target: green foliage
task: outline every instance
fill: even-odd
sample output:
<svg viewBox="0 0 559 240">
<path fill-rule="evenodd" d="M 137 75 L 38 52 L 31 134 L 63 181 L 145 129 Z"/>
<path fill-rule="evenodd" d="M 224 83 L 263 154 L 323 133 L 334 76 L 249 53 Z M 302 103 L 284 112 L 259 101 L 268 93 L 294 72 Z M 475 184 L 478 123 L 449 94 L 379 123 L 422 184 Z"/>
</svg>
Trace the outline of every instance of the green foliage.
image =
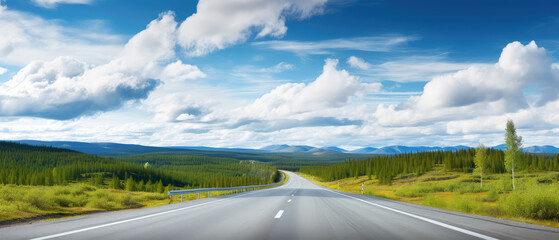
<svg viewBox="0 0 559 240">
<path fill-rule="evenodd" d="M 157 184 L 156 188 L 156 192 L 161 193 L 165 192 L 164 191 L 164 188 L 162 183 L 160 180 Z"/>
<path fill-rule="evenodd" d="M 513 189 L 515 189 L 514 177 L 514 173 L 515 165 L 518 165 L 517 161 L 518 161 L 522 152 L 522 136 L 517 136 L 516 131 L 514 124 L 512 120 L 508 120 L 506 125 L 505 140 L 506 145 L 505 156 L 505 166 L 507 170 L 512 173 L 512 181 Z"/>
<path fill-rule="evenodd" d="M 136 191 L 136 183 L 133 179 L 132 177 L 129 177 L 126 182 L 125 186 L 125 190 L 128 191 Z"/>
<path fill-rule="evenodd" d="M 480 175 L 480 185 L 482 189 L 483 187 L 483 173 L 485 172 L 486 166 L 487 155 L 487 151 L 485 147 L 481 142 L 476 150 L 476 151 L 474 159 L 475 166 L 474 173 L 476 173 Z"/>
<path fill-rule="evenodd" d="M 514 191 L 507 197 L 499 201 L 505 213 L 506 213 L 512 216 L 540 219 L 553 220 L 559 220 L 559 192 L 558 188 L 552 189 L 537 187 L 518 191 Z"/>
<path fill-rule="evenodd" d="M 492 188 L 488 193 L 486 196 L 484 196 L 482 200 L 484 201 L 493 202 L 497 201 L 499 198 L 499 193 L 496 188 Z"/>
<path fill-rule="evenodd" d="M 462 212 L 471 213 L 476 211 L 479 207 L 479 205 L 475 204 L 475 199 L 469 196 L 464 196 L 459 194 L 455 194 L 457 195 L 454 195 L 451 202 L 452 208 L 458 210 Z"/>
<path fill-rule="evenodd" d="M 424 197 L 423 204 L 429 206 L 439 208 L 443 208 L 447 207 L 447 202 L 441 199 L 437 198 L 432 194 L 426 194 Z"/>
<path fill-rule="evenodd" d="M 116 175 L 114 175 L 110 184 L 110 188 L 115 189 L 121 189 L 123 188 L 120 180 Z"/>
<path fill-rule="evenodd" d="M 512 120 L 508 120 L 506 125 L 505 134 L 505 141 L 506 145 L 505 156 L 505 166 L 508 172 L 514 169 L 515 162 L 519 157 L 520 152 L 521 154 L 522 148 L 522 137 L 517 135 L 514 123 Z"/>
</svg>

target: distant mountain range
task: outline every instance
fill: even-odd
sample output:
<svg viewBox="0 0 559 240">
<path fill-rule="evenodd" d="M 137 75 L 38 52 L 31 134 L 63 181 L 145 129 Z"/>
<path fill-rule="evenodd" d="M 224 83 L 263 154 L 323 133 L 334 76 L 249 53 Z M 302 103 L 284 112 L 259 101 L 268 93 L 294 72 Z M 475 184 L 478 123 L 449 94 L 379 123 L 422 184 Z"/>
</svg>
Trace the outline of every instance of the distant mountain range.
<svg viewBox="0 0 559 240">
<path fill-rule="evenodd" d="M 363 154 L 390 154 L 411 153 L 428 151 L 447 150 L 451 150 L 466 149 L 470 147 L 464 146 L 442 147 L 427 147 L 419 146 L 415 147 L 401 146 L 389 146 L 378 148 L 370 147 L 366 147 L 354 150 L 347 150 L 337 147 L 319 147 L 301 146 L 279 145 L 271 145 L 259 149 L 272 152 L 326 152 L 326 151 L 342 153 Z"/>
<path fill-rule="evenodd" d="M 468 146 L 431 147 L 419 146 L 387 146 L 379 148 L 369 147 L 360 148 L 355 150 L 346 150 L 335 146 L 325 147 L 315 147 L 303 145 L 271 145 L 263 147 L 259 149 L 233 148 L 216 148 L 200 146 L 180 146 L 158 147 L 131 144 L 109 143 L 94 143 L 63 141 L 47 141 L 25 140 L 14 141 L 15 142 L 40 146 L 50 146 L 54 147 L 65 148 L 90 154 L 110 156 L 116 156 L 160 152 L 185 151 L 203 151 L 226 152 L 255 153 L 306 153 L 314 155 L 333 153 L 360 154 L 391 154 L 412 153 L 429 151 L 469 149 Z M 547 145 L 545 146 L 533 146 L 524 148 L 524 152 L 539 153 L 559 153 L 559 148 Z M 505 150 L 505 144 L 492 147 L 501 150 Z"/>
<path fill-rule="evenodd" d="M 456 146 L 440 147 L 412 146 L 387 146 L 379 148 L 369 147 L 360 148 L 355 150 L 347 150 L 337 147 L 316 147 L 296 145 L 295 146 L 287 145 L 270 145 L 259 149 L 260 150 L 271 152 L 336 152 L 341 153 L 364 154 L 392 154 L 411 153 L 431 151 L 453 151 L 470 148 L 471 147 L 460 145 Z M 537 153 L 559 153 L 559 148 L 547 145 L 545 146 L 533 146 L 523 148 L 524 152 Z M 491 147 L 495 149 L 505 150 L 506 145 L 504 144 Z"/>
</svg>

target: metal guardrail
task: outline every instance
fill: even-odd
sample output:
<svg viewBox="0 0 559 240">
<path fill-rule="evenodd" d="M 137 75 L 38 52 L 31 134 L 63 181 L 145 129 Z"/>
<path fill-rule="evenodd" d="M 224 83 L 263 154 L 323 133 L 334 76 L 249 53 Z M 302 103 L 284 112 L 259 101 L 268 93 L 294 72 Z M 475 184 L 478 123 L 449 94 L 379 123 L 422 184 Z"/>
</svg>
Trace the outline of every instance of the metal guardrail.
<svg viewBox="0 0 559 240">
<path fill-rule="evenodd" d="M 285 173 L 282 172 L 282 177 L 279 181 L 275 183 L 262 185 L 242 186 L 237 187 L 221 188 L 209 188 L 195 189 L 181 190 L 177 190 L 169 191 L 168 194 L 170 196 L 177 195 L 181 195 L 181 202 L 183 202 L 183 195 L 185 194 L 198 193 L 198 199 L 200 199 L 200 193 L 204 192 L 208 192 L 208 197 L 210 197 L 210 192 L 215 191 L 216 191 L 218 196 L 219 196 L 219 191 L 225 191 L 225 196 L 227 193 L 227 191 L 245 190 L 250 191 L 250 190 L 254 190 L 257 188 L 267 187 L 276 185 L 280 184 L 284 181 L 285 177 Z"/>
</svg>

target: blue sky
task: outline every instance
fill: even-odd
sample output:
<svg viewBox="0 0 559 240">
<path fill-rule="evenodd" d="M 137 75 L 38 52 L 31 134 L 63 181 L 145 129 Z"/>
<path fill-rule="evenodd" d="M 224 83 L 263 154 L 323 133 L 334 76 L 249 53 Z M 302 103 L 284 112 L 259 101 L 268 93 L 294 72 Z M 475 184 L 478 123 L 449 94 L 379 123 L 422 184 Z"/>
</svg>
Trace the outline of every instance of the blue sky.
<svg viewBox="0 0 559 240">
<path fill-rule="evenodd" d="M 303 144 L 317 146 L 339 146 L 351 149 L 364 146 L 411 145 L 440 146 L 453 145 L 502 144 L 506 119 L 514 119 L 526 145 L 559 145 L 559 68 L 557 52 L 559 45 L 559 4 L 552 1 L 460 1 L 222 0 L 180 1 L 174 0 L 146 1 L 72 0 L 3 0 L 0 5 L 0 139 L 70 140 L 96 142 L 106 141 L 150 145 L 202 145 L 220 147 L 260 147 L 271 144 Z"/>
</svg>

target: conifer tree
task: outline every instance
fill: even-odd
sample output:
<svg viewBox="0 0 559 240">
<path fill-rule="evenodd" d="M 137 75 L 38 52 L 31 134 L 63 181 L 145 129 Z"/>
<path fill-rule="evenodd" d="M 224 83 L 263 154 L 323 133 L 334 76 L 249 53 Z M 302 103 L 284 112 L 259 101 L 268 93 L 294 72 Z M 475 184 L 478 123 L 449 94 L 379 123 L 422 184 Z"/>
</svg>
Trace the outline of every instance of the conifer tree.
<svg viewBox="0 0 559 240">
<path fill-rule="evenodd" d="M 145 184 L 143 179 L 141 180 L 140 181 L 137 186 L 137 191 L 145 191 Z"/>
<path fill-rule="evenodd" d="M 136 189 L 136 184 L 132 177 L 129 177 L 126 182 L 125 189 L 126 187 L 126 191 L 135 191 Z"/>
<path fill-rule="evenodd" d="M 112 180 L 110 184 L 110 187 L 113 189 L 122 189 L 122 188 L 119 178 L 115 175 L 114 175 Z"/>
<path fill-rule="evenodd" d="M 161 180 L 159 180 L 157 184 L 157 190 L 155 190 L 159 193 L 163 193 L 164 191 L 164 187 Z"/>
</svg>

